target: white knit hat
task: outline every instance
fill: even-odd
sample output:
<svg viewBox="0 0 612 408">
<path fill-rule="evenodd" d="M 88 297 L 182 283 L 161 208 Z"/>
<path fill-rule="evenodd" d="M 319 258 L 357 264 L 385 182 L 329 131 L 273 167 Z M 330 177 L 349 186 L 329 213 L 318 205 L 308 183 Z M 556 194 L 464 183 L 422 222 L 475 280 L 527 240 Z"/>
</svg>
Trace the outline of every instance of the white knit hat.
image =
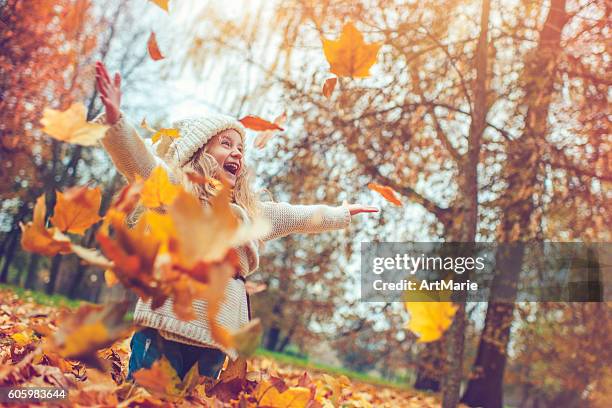
<svg viewBox="0 0 612 408">
<path fill-rule="evenodd" d="M 190 160 L 195 153 L 209 141 L 212 137 L 225 130 L 231 129 L 235 130 L 239 133 L 243 143 L 245 136 L 245 128 L 240 122 L 232 117 L 220 114 L 206 114 L 208 115 L 187 118 L 173 122 L 173 128 L 179 129 L 179 137 L 169 142 L 167 138 L 162 138 L 157 144 L 156 148 L 157 154 L 167 162 L 172 163 L 181 167 Z"/>
</svg>

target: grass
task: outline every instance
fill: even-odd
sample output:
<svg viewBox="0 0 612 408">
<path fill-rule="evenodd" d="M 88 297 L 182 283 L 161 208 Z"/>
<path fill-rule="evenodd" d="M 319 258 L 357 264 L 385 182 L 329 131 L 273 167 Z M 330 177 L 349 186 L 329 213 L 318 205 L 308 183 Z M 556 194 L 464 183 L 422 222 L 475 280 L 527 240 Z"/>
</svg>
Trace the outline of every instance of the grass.
<svg viewBox="0 0 612 408">
<path fill-rule="evenodd" d="M 282 364 L 287 364 L 295 367 L 299 367 L 313 371 L 323 372 L 335 376 L 344 375 L 352 380 L 370 384 L 396 388 L 404 390 L 413 390 L 407 383 L 403 383 L 369 375 L 365 373 L 354 371 L 344 368 L 331 366 L 312 362 L 306 359 L 281 353 L 269 351 L 265 349 L 259 348 L 254 355 L 272 359 Z"/>
<path fill-rule="evenodd" d="M 306 369 L 313 371 L 323 372 L 335 376 L 344 375 L 352 380 L 370 384 L 407 390 L 411 389 L 406 382 L 402 383 L 343 368 L 331 366 L 323 364 L 315 363 L 304 358 L 282 353 L 274 352 L 261 348 L 256 351 L 255 355 L 272 359 L 281 364 L 285 364 Z M 21 298 L 29 299 L 38 304 L 57 307 L 66 306 L 70 308 L 76 308 L 86 303 L 85 301 L 70 299 L 64 296 L 55 294 L 49 295 L 43 292 L 33 291 L 10 285 L 0 284 L 0 291 L 5 290 L 9 290 L 15 293 Z M 126 316 L 127 319 L 131 319 L 131 311 L 130 316 Z"/>
<path fill-rule="evenodd" d="M 12 285 L 0 284 L 0 290 L 9 290 L 15 293 L 21 298 L 30 299 L 34 302 L 42 305 L 58 307 L 65 306 L 71 308 L 76 308 L 85 303 L 84 301 L 76 300 L 68 298 L 62 295 L 55 294 L 49 295 L 43 292 L 32 291 L 15 286 Z"/>
</svg>

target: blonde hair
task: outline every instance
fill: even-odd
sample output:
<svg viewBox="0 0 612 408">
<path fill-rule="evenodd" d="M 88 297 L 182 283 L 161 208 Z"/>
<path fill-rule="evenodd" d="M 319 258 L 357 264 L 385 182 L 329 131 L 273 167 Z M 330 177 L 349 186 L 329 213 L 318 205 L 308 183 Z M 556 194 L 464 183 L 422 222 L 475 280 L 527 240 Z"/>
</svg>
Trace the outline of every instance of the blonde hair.
<svg viewBox="0 0 612 408">
<path fill-rule="evenodd" d="M 200 199 L 201 202 L 208 205 L 210 197 L 215 194 L 215 189 L 211 184 L 207 183 L 201 184 L 193 182 L 187 176 L 187 172 L 194 172 L 206 178 L 215 178 L 222 169 L 214 157 L 207 152 L 208 143 L 202 147 L 181 167 L 171 164 L 166 161 L 172 174 L 185 190 L 193 194 Z M 243 163 L 242 169 L 237 178 L 232 194 L 232 201 L 244 209 L 251 220 L 259 215 L 259 208 L 258 204 L 257 193 L 253 191 L 251 184 L 252 176 L 252 170 Z M 146 209 L 140 202 L 127 218 L 127 223 L 130 228 L 136 225 L 136 224 Z M 272 202 L 272 193 L 264 188 L 261 192 L 269 195 Z"/>
<path fill-rule="evenodd" d="M 214 157 L 207 152 L 208 143 L 195 153 L 182 167 L 174 170 L 184 188 L 198 197 L 204 203 L 208 203 L 210 198 L 215 192 L 214 187 L 208 183 L 201 184 L 192 182 L 187 176 L 187 172 L 191 171 L 207 178 L 215 178 L 223 170 Z M 258 208 L 256 194 L 253 190 L 251 185 L 252 177 L 252 172 L 250 168 L 243 163 L 242 168 L 237 177 L 232 196 L 232 201 L 236 204 L 243 208 L 251 219 L 258 214 Z"/>
</svg>

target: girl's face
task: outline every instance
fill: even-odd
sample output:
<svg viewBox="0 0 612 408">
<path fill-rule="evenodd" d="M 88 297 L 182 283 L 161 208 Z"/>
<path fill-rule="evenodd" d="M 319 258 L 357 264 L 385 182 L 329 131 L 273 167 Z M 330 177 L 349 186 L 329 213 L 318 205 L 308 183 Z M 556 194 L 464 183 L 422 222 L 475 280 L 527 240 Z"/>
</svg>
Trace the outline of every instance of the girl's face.
<svg viewBox="0 0 612 408">
<path fill-rule="evenodd" d="M 231 187 L 234 187 L 238 176 L 243 168 L 242 163 L 244 147 L 239 133 L 235 130 L 231 129 L 227 129 L 214 136 L 209 142 L 206 147 L 207 153 L 214 157 L 217 162 L 222 169 Z"/>
</svg>

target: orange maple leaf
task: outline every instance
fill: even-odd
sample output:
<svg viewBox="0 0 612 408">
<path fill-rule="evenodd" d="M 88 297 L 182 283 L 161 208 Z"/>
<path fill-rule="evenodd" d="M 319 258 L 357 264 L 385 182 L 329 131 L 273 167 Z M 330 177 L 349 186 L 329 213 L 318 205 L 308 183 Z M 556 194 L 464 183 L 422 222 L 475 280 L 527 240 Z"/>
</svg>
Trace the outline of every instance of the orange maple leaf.
<svg viewBox="0 0 612 408">
<path fill-rule="evenodd" d="M 104 136 L 109 126 L 96 123 L 87 122 L 86 117 L 86 107 L 81 103 L 75 103 L 66 110 L 62 111 L 46 108 L 43 110 L 43 117 L 40 122 L 44 126 L 41 130 L 56 139 L 65 142 L 87 146 L 92 146 L 97 144 L 99 139 Z"/>
<path fill-rule="evenodd" d="M 98 214 L 101 202 L 101 192 L 99 188 L 90 189 L 85 185 L 80 187 L 73 187 L 64 193 L 56 192 L 56 204 L 54 210 L 54 214 L 50 219 L 53 225 L 57 227 L 60 231 L 73 233 L 81 235 L 91 226 L 100 220 L 101 218 Z"/>
<path fill-rule="evenodd" d="M 385 186 L 380 185 L 375 183 L 369 183 L 368 188 L 379 193 L 388 201 L 392 203 L 397 206 L 402 206 L 401 201 L 396 197 L 396 193 L 391 187 Z"/>
<path fill-rule="evenodd" d="M 268 130 L 262 132 L 257 135 L 254 141 L 254 145 L 259 149 L 263 149 L 271 137 L 276 133 L 275 130 Z M 283 125 L 287 116 L 285 111 L 281 115 L 277 116 L 274 120 L 274 124 L 281 126 Z"/>
<path fill-rule="evenodd" d="M 47 229 L 45 226 L 45 215 L 46 211 L 45 196 L 43 195 L 37 199 L 34 209 L 33 220 L 25 225 L 20 222 L 20 227 L 22 231 L 21 244 L 23 248 L 27 251 L 38 253 L 48 256 L 53 256 L 59 253 L 66 254 L 71 252 L 71 243 L 70 239 L 56 228 Z"/>
<path fill-rule="evenodd" d="M 161 166 L 157 166 L 151 173 L 148 179 L 144 182 L 144 186 L 141 192 L 141 200 L 143 205 L 150 208 L 160 207 L 164 205 L 169 205 L 174 200 L 180 189 L 177 185 L 171 183 L 167 173 Z"/>
<path fill-rule="evenodd" d="M 238 120 L 247 128 L 257 131 L 277 130 L 281 131 L 285 130 L 282 127 L 275 123 L 270 122 L 260 117 L 252 115 L 248 115 Z"/>
<path fill-rule="evenodd" d="M 169 0 L 149 0 L 152 2 L 162 9 L 167 12 L 169 11 L 168 6 Z"/>
<path fill-rule="evenodd" d="M 339 40 L 322 39 L 324 54 L 331 67 L 330 71 L 338 76 L 359 77 L 366 77 L 370 75 L 369 70 L 376 62 L 378 52 L 382 44 L 376 43 L 366 44 L 361 33 L 356 28 L 351 22 L 344 25 Z"/>
</svg>

